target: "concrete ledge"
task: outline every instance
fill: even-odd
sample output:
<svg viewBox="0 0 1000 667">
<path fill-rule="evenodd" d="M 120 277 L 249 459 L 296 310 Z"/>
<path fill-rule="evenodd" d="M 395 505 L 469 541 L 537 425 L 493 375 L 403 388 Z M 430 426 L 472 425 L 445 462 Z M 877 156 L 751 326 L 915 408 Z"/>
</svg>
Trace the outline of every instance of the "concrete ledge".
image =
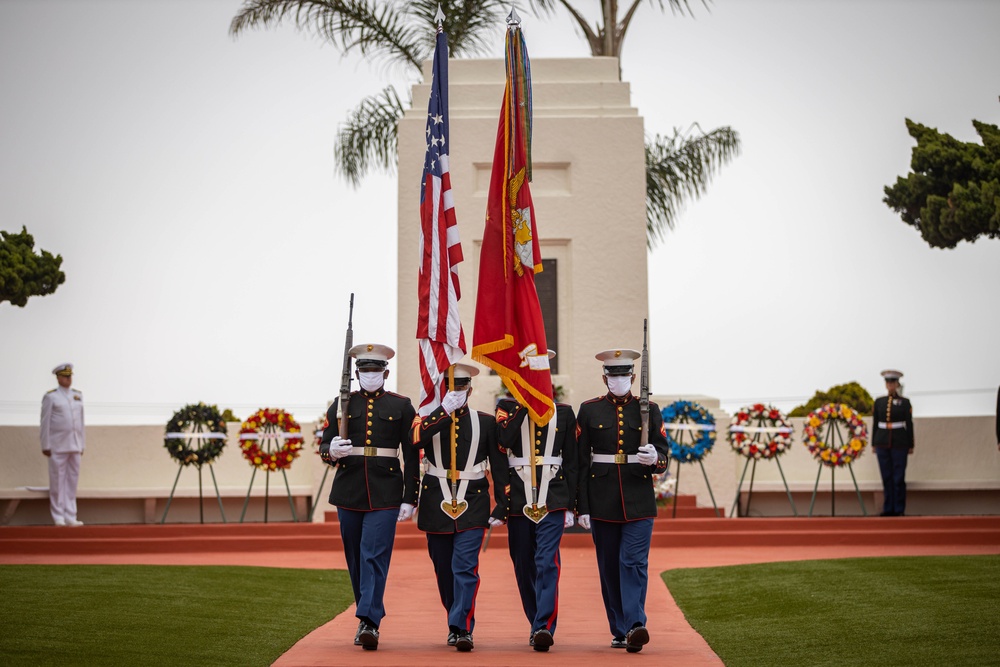
<svg viewBox="0 0 1000 667">
<path fill-rule="evenodd" d="M 122 488 L 78 489 L 77 498 L 81 514 L 94 514 L 100 519 L 128 509 L 120 513 L 136 522 L 159 523 L 171 494 L 169 488 L 157 487 L 153 488 Z M 311 506 L 314 489 L 306 485 L 290 485 L 287 491 L 283 483 L 267 489 L 260 481 L 248 492 L 247 487 L 219 486 L 219 496 L 228 502 L 230 512 L 242 507 L 249 495 L 255 514 L 259 514 L 263 498 L 281 507 L 282 516 L 286 509 L 289 492 L 298 517 L 305 516 Z M 12 489 L 0 489 L 0 526 L 9 524 L 19 509 L 24 510 L 29 523 L 44 523 L 48 515 L 48 489 L 40 487 L 20 487 Z M 200 495 L 196 488 L 176 488 L 171 506 L 172 517 L 190 520 L 195 511 L 201 516 L 205 508 L 217 512 L 218 504 L 214 486 L 207 484 Z M 197 501 L 200 497 L 203 501 L 200 508 Z M 137 502 L 142 504 L 132 508 Z"/>
<path fill-rule="evenodd" d="M 923 491 L 962 491 L 985 490 L 1000 490 L 1000 480 L 983 479 L 979 480 L 907 480 L 906 487 L 908 492 Z M 785 492 L 785 485 L 779 481 L 754 481 L 753 488 L 753 493 Z M 846 481 L 838 477 L 834 485 L 835 492 L 854 492 L 854 485 L 850 480 L 849 473 L 843 472 L 843 476 L 848 477 Z M 859 490 L 863 492 L 882 492 L 881 482 L 859 480 L 857 485 Z M 788 489 L 793 492 L 812 491 L 816 482 L 788 482 Z M 830 491 L 829 475 L 824 473 L 819 482 L 818 491 Z M 741 492 L 745 495 L 749 490 L 749 482 L 745 480 Z"/>
</svg>

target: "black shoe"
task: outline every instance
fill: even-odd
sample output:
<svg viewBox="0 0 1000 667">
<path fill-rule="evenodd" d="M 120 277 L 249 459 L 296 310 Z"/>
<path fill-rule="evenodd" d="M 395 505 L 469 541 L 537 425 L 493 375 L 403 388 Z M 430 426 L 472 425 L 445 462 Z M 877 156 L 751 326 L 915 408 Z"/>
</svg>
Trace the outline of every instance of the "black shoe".
<svg viewBox="0 0 1000 667">
<path fill-rule="evenodd" d="M 378 650 L 379 634 L 378 629 L 373 625 L 362 621 L 363 626 L 360 630 L 358 638 L 363 649 L 368 650 Z"/>
<path fill-rule="evenodd" d="M 529 642 L 535 651 L 543 652 L 547 652 L 554 643 L 553 637 L 550 631 L 544 628 L 542 628 L 534 632 Z"/>
<path fill-rule="evenodd" d="M 627 652 L 632 653 L 636 653 L 641 651 L 643 646 L 649 642 L 649 634 L 647 629 L 643 625 L 638 625 L 628 632 L 625 640 Z"/>
<path fill-rule="evenodd" d="M 626 648 L 626 642 L 625 637 L 614 637 L 611 642 L 611 647 L 620 649 L 622 648 Z"/>
<path fill-rule="evenodd" d="M 446 642 L 449 647 L 453 647 L 457 644 L 458 635 L 454 632 L 449 632 Z"/>
<path fill-rule="evenodd" d="M 360 635 L 364 627 L 365 623 L 364 621 L 360 621 L 355 635 L 354 642 L 354 646 L 361 646 Z"/>
<path fill-rule="evenodd" d="M 458 633 L 455 645 L 458 652 L 468 652 L 473 650 L 474 646 L 472 633 L 463 631 Z"/>
</svg>

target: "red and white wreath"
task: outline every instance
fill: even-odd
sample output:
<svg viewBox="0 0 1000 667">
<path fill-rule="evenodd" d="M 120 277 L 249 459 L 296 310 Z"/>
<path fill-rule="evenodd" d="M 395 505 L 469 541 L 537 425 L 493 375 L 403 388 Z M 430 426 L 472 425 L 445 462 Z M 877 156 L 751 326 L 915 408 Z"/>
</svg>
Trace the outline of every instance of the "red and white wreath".
<svg viewBox="0 0 1000 667">
<path fill-rule="evenodd" d="M 769 405 L 759 403 L 739 409 L 732 419 L 728 431 L 728 439 L 733 449 L 745 457 L 755 459 L 769 459 L 784 453 L 791 447 L 793 429 L 781 411 Z"/>
</svg>

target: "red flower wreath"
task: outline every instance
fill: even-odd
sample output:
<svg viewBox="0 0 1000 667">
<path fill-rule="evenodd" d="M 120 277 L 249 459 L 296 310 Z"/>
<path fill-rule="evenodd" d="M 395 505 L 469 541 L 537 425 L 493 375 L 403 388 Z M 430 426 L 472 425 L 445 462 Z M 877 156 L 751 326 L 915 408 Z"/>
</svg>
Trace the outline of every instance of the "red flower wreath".
<svg viewBox="0 0 1000 667">
<path fill-rule="evenodd" d="M 303 443 L 300 425 L 284 410 L 266 408 L 257 411 L 241 424 L 240 445 L 244 457 L 257 468 L 268 471 L 290 468 L 292 461 L 299 456 Z M 279 439 L 282 445 L 275 451 L 267 451 L 261 447 L 261 442 L 268 439 Z M 268 425 L 275 427 L 269 429 Z"/>
</svg>

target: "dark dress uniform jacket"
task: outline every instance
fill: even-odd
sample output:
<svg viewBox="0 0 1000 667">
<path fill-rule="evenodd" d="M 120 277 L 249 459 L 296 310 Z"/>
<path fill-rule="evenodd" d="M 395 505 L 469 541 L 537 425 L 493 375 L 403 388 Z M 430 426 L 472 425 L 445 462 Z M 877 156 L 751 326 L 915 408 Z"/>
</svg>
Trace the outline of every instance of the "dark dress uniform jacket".
<svg viewBox="0 0 1000 667">
<path fill-rule="evenodd" d="M 549 483 L 545 505 L 549 511 L 575 510 L 576 498 L 578 455 L 576 439 L 576 417 L 573 410 L 568 404 L 557 403 L 555 418 L 541 428 L 534 426 L 532 436 L 537 454 L 543 457 L 549 428 L 556 427 L 552 456 L 562 456 L 562 465 Z M 529 418 L 527 409 L 515 401 L 503 399 L 499 402 L 496 413 L 499 430 L 499 449 L 519 458 L 528 456 L 531 444 L 523 448 L 521 440 L 524 421 Z M 525 488 L 524 482 L 514 469 L 509 469 L 509 485 L 503 502 L 498 501 L 508 512 L 521 513 L 525 505 L 531 503 L 531 488 Z M 543 465 L 536 466 L 536 479 L 540 488 Z"/>
<path fill-rule="evenodd" d="M 416 505 L 419 474 L 419 454 L 408 445 L 409 429 L 416 415 L 409 398 L 381 389 L 376 392 L 358 391 L 352 393 L 348 406 L 348 436 L 352 447 L 371 446 L 381 448 L 402 449 L 403 459 L 402 468 L 398 457 L 364 456 L 349 455 L 334 462 L 336 471 L 328 502 L 340 508 L 363 511 L 398 508 L 403 501 Z M 329 409 L 327 414 L 328 426 L 324 431 L 321 443 L 322 452 L 339 432 L 337 417 L 339 397 Z"/>
<path fill-rule="evenodd" d="M 486 528 L 491 515 L 490 488 L 489 477 L 469 480 L 464 498 L 469 507 L 457 519 L 453 519 L 441 509 L 441 502 L 445 500 L 438 477 L 425 473 L 420 486 L 418 529 L 433 533 L 452 533 L 475 528 Z M 455 412 L 458 419 L 457 442 L 457 469 L 461 472 L 466 466 L 471 449 L 472 419 L 479 419 L 480 439 L 475 464 L 489 459 L 497 502 L 500 503 L 506 482 L 507 458 L 498 450 L 495 417 L 479 412 L 471 412 L 466 405 Z M 441 469 L 450 470 L 451 460 L 451 417 L 439 406 L 433 413 L 414 423 L 411 433 L 411 449 L 415 453 L 422 449 L 427 460 Z M 432 439 L 435 434 L 440 434 L 441 461 L 436 461 Z M 503 519 L 505 506 L 499 504 L 494 512 L 495 518 Z M 445 480 L 448 490 L 447 500 L 451 500 L 450 481 Z"/>
<path fill-rule="evenodd" d="M 904 449 L 910 449 L 914 447 L 912 412 L 912 408 L 909 400 L 901 396 L 897 396 L 892 400 L 887 421 L 887 404 L 889 400 L 889 396 L 884 396 L 875 400 L 873 412 L 872 443 L 874 447 L 888 447 Z M 880 428 L 879 423 L 905 422 L 905 428 Z"/>
<path fill-rule="evenodd" d="M 652 475 L 666 472 L 669 450 L 662 426 L 662 418 L 659 407 L 651 401 L 649 405 L 649 442 L 657 449 L 657 464 L 650 466 L 633 463 L 592 463 L 591 454 L 614 454 L 636 455 L 640 446 L 641 420 L 639 400 L 631 394 L 619 399 L 610 394 L 582 403 L 577 416 L 577 434 L 579 458 L 578 514 L 590 514 L 592 519 L 619 522 L 655 517 L 657 513 Z"/>
</svg>

